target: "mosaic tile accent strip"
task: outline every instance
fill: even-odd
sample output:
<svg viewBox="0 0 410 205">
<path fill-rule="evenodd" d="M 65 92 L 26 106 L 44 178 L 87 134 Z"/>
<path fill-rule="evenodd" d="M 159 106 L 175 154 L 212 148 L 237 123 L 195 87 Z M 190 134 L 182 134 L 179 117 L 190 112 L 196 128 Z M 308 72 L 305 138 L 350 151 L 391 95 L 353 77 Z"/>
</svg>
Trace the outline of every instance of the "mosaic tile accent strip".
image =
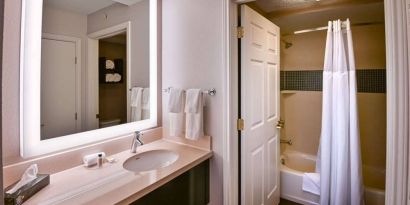
<svg viewBox="0 0 410 205">
<path fill-rule="evenodd" d="M 323 71 L 319 70 L 313 70 L 309 71 L 280 71 L 283 72 L 283 80 L 281 77 L 281 81 L 283 81 L 283 87 L 281 87 L 281 90 L 289 90 L 310 91 L 321 91 L 322 89 L 322 75 Z"/>
<path fill-rule="evenodd" d="M 322 91 L 322 78 L 323 70 L 310 70 L 306 71 L 305 70 L 301 71 L 280 71 L 281 83 L 280 81 L 281 90 L 287 90 L 310 91 Z M 358 92 L 367 93 L 386 93 L 386 73 L 385 69 L 358 69 L 356 72 L 357 82 L 357 86 Z"/>
<path fill-rule="evenodd" d="M 373 69 L 369 70 L 357 70 L 356 74 L 357 80 L 357 86 L 358 92 L 373 93 L 386 93 L 386 70 L 384 69 Z"/>
</svg>

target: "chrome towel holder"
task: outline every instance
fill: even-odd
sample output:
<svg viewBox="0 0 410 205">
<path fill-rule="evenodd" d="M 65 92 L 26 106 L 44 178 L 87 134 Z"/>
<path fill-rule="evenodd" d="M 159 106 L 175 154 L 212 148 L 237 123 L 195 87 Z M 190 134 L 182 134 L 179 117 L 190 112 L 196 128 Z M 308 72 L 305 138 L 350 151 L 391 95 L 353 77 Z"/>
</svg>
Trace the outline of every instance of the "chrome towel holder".
<svg viewBox="0 0 410 205">
<path fill-rule="evenodd" d="M 215 96 L 216 94 L 216 89 L 212 88 L 207 90 L 202 90 L 202 93 L 207 94 L 211 96 Z M 169 87 L 164 89 L 163 90 L 164 93 L 169 93 L 171 88 L 173 87 Z M 185 90 L 184 91 L 185 93 Z"/>
</svg>

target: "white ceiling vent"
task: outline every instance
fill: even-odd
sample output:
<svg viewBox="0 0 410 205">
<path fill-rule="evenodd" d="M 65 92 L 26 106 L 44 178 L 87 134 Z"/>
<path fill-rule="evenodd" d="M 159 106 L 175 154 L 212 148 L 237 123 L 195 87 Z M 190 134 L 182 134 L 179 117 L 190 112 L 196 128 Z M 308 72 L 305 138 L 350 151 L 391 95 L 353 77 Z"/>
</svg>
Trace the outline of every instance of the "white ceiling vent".
<svg viewBox="0 0 410 205">
<path fill-rule="evenodd" d="M 112 1 L 120 3 L 125 5 L 130 6 L 143 0 L 112 0 Z"/>
</svg>

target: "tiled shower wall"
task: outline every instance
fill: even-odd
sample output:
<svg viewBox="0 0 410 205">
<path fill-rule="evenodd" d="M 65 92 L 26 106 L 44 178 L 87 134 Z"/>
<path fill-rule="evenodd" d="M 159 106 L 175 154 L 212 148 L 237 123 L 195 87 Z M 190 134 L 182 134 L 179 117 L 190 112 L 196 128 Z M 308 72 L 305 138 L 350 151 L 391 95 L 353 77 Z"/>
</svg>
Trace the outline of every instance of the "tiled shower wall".
<svg viewBox="0 0 410 205">
<path fill-rule="evenodd" d="M 323 70 L 299 70 L 297 71 L 293 70 L 291 71 L 280 71 L 280 86 L 281 90 L 286 90 L 309 91 L 322 91 L 322 82 Z M 386 93 L 386 69 L 359 69 L 356 71 L 357 85 L 357 89 L 359 93 Z"/>
</svg>

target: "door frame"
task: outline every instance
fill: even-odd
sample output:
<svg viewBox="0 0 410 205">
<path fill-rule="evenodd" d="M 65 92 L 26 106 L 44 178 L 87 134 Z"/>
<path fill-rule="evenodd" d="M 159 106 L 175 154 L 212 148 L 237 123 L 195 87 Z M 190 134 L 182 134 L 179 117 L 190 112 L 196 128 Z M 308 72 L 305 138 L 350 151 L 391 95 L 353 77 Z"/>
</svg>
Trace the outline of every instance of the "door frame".
<svg viewBox="0 0 410 205">
<path fill-rule="evenodd" d="M 239 166 L 238 156 L 239 152 L 238 146 L 239 140 L 239 135 L 237 128 L 239 94 L 238 83 L 239 72 L 238 71 L 238 41 L 236 31 L 238 24 L 238 4 L 233 0 L 224 0 L 222 9 L 223 17 L 223 56 L 222 61 L 224 69 L 223 92 L 225 94 L 223 97 L 223 108 L 224 106 L 223 120 L 223 145 L 223 204 L 230 205 L 235 205 L 239 204 L 239 200 L 238 196 L 240 183 L 238 182 L 239 174 L 238 170 Z"/>
<path fill-rule="evenodd" d="M 58 34 L 46 33 L 42 33 L 42 39 L 45 38 L 51 40 L 63 41 L 67 42 L 71 42 L 75 44 L 76 54 L 76 84 L 75 82 L 76 88 L 76 111 L 77 115 L 76 124 L 76 131 L 78 132 L 83 130 L 82 117 L 82 97 L 81 93 L 82 83 L 82 65 L 81 38 L 80 38 L 69 36 Z"/>
<path fill-rule="evenodd" d="M 88 35 L 87 42 L 87 99 L 87 118 L 86 116 L 87 124 L 87 130 L 94 126 L 99 127 L 97 119 L 95 115 L 99 113 L 99 90 L 98 63 L 96 64 L 94 60 L 99 56 L 98 52 L 99 48 L 98 44 L 100 39 L 110 37 L 126 31 L 126 76 L 127 106 L 127 122 L 131 121 L 130 120 L 130 100 L 131 78 L 131 38 L 132 40 L 131 31 L 131 21 L 126 21 L 126 22 L 103 29 L 92 33 Z"/>
<path fill-rule="evenodd" d="M 404 205 L 410 202 L 409 191 L 410 181 L 408 177 L 410 171 L 409 126 L 410 128 L 409 110 L 410 92 L 409 73 L 408 69 L 410 65 L 409 53 L 410 37 L 410 27 L 407 21 L 410 21 L 410 0 L 384 0 L 385 14 L 386 50 L 386 71 L 387 125 L 387 131 L 386 135 L 387 141 L 386 176 L 386 192 L 385 204 L 391 204 Z M 224 77 L 224 91 L 226 94 L 223 99 L 224 111 L 224 116 L 223 163 L 223 182 L 224 204 L 238 204 L 238 152 L 238 135 L 236 127 L 236 121 L 238 118 L 238 111 L 237 107 L 238 103 L 238 62 L 238 44 L 236 36 L 236 28 L 238 24 L 237 12 L 239 4 L 249 2 L 255 0 L 224 0 L 223 3 L 223 49 L 224 57 L 222 61 L 225 68 Z"/>
<path fill-rule="evenodd" d="M 0 4 L 0 47 L 2 48 L 0 51 L 0 84 L 3 85 L 3 79 L 2 81 L 3 75 L 3 64 L 4 66 L 3 57 L 3 49 L 4 29 L 4 1 L 1 1 Z M 3 138 L 5 138 L 3 134 L 0 137 L 0 163 L 3 167 L 3 147 L 4 142 Z M 3 187 L 3 175 L 4 169 L 0 169 L 0 186 Z M 0 118 L 0 132 L 3 133 L 3 115 L 1 115 Z M 3 104 L 3 89 L 0 89 L 0 104 L 4 105 Z M 4 200 L 4 193 L 0 193 L 0 201 L 3 202 Z M 3 106 L 1 106 L 0 109 L 0 113 L 3 113 Z"/>
</svg>

